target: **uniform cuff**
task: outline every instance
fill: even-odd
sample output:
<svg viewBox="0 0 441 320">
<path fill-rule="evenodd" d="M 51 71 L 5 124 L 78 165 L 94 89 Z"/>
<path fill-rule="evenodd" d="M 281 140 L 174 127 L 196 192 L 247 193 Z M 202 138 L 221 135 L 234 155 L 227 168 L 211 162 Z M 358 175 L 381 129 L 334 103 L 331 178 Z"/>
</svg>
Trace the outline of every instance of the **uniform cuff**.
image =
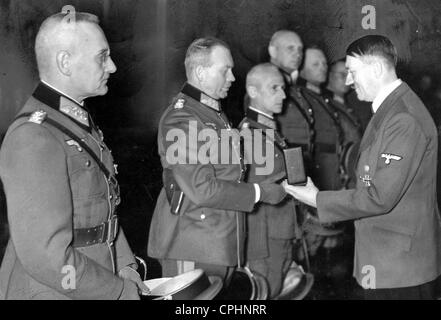
<svg viewBox="0 0 441 320">
<path fill-rule="evenodd" d="M 259 202 L 261 193 L 260 187 L 259 185 L 255 183 L 254 185 L 255 191 L 255 203 Z"/>
</svg>

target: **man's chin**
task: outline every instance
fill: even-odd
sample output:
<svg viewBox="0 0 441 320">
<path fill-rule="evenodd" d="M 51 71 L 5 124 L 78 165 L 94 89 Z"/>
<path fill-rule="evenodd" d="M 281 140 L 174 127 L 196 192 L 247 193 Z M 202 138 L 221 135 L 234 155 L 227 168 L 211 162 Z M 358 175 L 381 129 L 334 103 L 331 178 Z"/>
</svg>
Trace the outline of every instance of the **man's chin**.
<svg viewBox="0 0 441 320">
<path fill-rule="evenodd" d="M 108 92 L 108 87 L 109 86 L 105 85 L 103 87 L 98 90 L 97 95 L 98 96 L 102 96 L 107 94 Z"/>
<path fill-rule="evenodd" d="M 220 93 L 219 94 L 218 96 L 220 97 L 217 99 L 223 99 L 227 98 L 228 94 L 228 91 L 223 91 Z"/>
</svg>

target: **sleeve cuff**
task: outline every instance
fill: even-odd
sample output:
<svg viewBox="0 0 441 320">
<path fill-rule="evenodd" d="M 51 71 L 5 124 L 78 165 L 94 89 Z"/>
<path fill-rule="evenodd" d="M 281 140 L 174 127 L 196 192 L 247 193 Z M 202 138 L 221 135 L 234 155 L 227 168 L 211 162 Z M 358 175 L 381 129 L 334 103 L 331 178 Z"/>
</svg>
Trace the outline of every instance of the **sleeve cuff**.
<svg viewBox="0 0 441 320">
<path fill-rule="evenodd" d="M 259 202 L 260 198 L 261 192 L 260 188 L 258 184 L 254 183 L 255 193 L 255 203 Z"/>
</svg>

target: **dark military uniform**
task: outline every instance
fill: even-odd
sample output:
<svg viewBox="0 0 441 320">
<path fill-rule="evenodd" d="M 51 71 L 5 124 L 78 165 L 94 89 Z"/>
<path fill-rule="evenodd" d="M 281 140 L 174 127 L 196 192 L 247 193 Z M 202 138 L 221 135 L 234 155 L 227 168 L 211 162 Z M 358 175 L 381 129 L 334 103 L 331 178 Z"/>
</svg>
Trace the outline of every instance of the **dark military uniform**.
<svg viewBox="0 0 441 320">
<path fill-rule="evenodd" d="M 314 128 L 315 122 L 314 115 L 314 111 L 305 99 L 301 92 L 299 87 L 292 83 L 291 76 L 281 69 L 279 69 L 284 76 L 285 84 L 285 92 L 286 96 L 282 113 L 278 114 L 276 117 L 278 124 L 280 133 L 284 136 L 289 146 L 301 146 L 303 150 L 305 159 L 305 165 L 308 172 L 312 168 L 312 158 L 316 136 L 316 132 Z"/>
<path fill-rule="evenodd" d="M 292 261 L 293 241 L 296 235 L 296 209 L 291 197 L 276 205 L 259 204 L 252 213 L 247 215 L 247 260 L 251 269 L 260 273 L 268 280 L 272 297 L 278 296 L 282 288 L 283 281 Z M 254 129 L 260 129 L 264 131 L 273 130 L 274 139 L 263 133 L 262 147 L 262 154 L 268 154 L 268 148 L 274 148 L 274 170 L 268 175 L 260 175 L 256 173 L 256 169 L 265 165 L 255 163 L 251 148 L 245 148 L 246 159 L 250 159 L 251 164 L 248 174 L 247 181 L 251 183 L 257 183 L 286 170 L 283 151 L 287 146 L 285 140 L 276 130 L 276 124 L 274 120 L 252 108 L 248 108 L 246 117 L 242 121 L 240 125 L 243 133 L 249 130 L 249 134 L 243 134 L 244 137 L 253 138 Z M 245 143 L 245 147 L 259 148 L 255 143 Z"/>
<path fill-rule="evenodd" d="M 7 299 L 118 299 L 126 288 L 136 289 L 117 276 L 116 272 L 126 266 L 135 266 L 135 260 L 122 230 L 118 229 L 115 214 L 116 207 L 120 200 L 111 153 L 103 141 L 103 136 L 93 124 L 87 112 L 76 102 L 41 83 L 19 114 L 28 114 L 15 120 L 7 132 L 0 154 L 0 173 L 5 189 L 11 236 L 0 271 L 0 286 Z M 95 153 L 110 173 L 112 180 L 108 179 L 87 151 L 67 134 L 47 122 L 51 119 L 82 139 L 83 143 Z M 70 282 L 66 282 L 66 277 L 72 277 Z"/>
<path fill-rule="evenodd" d="M 332 109 L 337 112 L 339 121 L 344 134 L 343 146 L 339 155 L 340 169 L 340 174 L 343 188 L 350 188 L 354 187 L 356 182 L 355 171 L 356 154 L 357 154 L 362 135 L 362 128 L 361 123 L 354 111 L 349 105 L 340 102 L 334 99 L 334 93 L 326 88 L 323 92 L 323 96 L 326 103 L 331 106 Z"/>
<path fill-rule="evenodd" d="M 315 120 L 315 124 L 314 157 L 314 166 L 312 172 L 312 177 L 318 188 L 322 190 L 336 190 L 341 188 L 339 169 L 339 153 L 344 141 L 344 133 L 339 120 L 338 113 L 330 106 L 325 102 L 323 97 L 304 87 L 301 87 L 300 90 L 305 99 L 313 110 Z"/>
<path fill-rule="evenodd" d="M 238 258 L 243 252 L 243 243 L 245 235 L 244 224 L 244 214 L 239 211 L 251 212 L 255 202 L 255 190 L 252 184 L 240 183 L 245 169 L 240 158 L 240 141 L 221 139 L 222 135 L 230 133 L 239 135 L 238 130 L 232 129 L 217 100 L 213 99 L 187 83 L 160 119 L 158 135 L 158 149 L 163 169 L 164 187 L 159 196 L 151 223 L 148 247 L 149 256 L 166 261 L 163 265 L 163 276 L 169 276 L 177 272 L 186 271 L 185 262 L 192 262 L 218 266 L 222 266 L 221 273 L 228 267 L 237 265 Z M 176 186 L 184 193 L 184 200 L 178 214 L 171 214 L 170 199 L 177 193 Z M 164 274 L 164 267 L 169 260 L 185 266 L 180 270 L 173 270 L 167 267 Z M 200 161 L 201 155 L 208 155 L 209 161 Z M 167 195 L 173 187 L 175 191 L 167 199 Z M 207 144 L 211 146 L 200 152 Z M 177 160 L 170 159 L 177 154 Z M 202 137 L 203 133 L 211 135 Z M 199 134 L 200 140 L 196 141 Z M 238 252 L 238 241 L 240 247 Z"/>
</svg>

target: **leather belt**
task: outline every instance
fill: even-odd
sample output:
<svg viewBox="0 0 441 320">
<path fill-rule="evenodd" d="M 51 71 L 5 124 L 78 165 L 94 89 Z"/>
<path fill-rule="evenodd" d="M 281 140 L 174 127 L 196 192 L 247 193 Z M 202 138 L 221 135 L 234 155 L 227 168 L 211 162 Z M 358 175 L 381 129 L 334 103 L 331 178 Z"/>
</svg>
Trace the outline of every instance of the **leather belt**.
<svg viewBox="0 0 441 320">
<path fill-rule="evenodd" d="M 73 247 L 85 247 L 100 243 L 106 242 L 112 245 L 118 233 L 119 227 L 118 218 L 114 215 L 111 219 L 95 227 L 89 228 L 82 228 L 74 229 L 74 236 Z"/>
</svg>

